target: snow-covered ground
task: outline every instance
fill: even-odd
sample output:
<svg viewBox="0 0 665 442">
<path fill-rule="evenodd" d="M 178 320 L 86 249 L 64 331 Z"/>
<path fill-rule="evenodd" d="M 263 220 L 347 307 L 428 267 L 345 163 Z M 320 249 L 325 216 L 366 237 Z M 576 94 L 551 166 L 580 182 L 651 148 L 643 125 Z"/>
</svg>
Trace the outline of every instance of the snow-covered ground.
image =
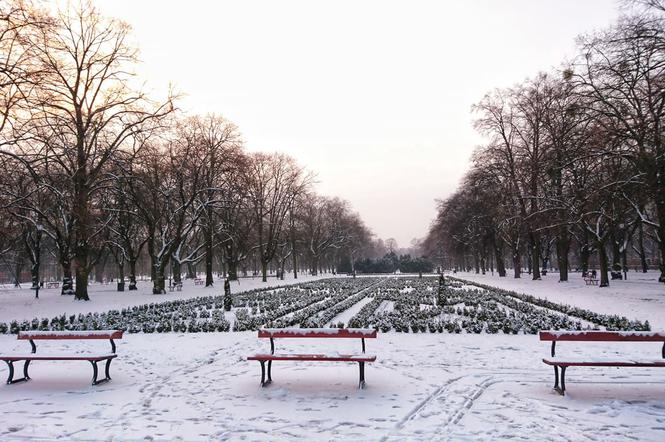
<svg viewBox="0 0 665 442">
<path fill-rule="evenodd" d="M 193 280 L 183 280 L 183 288 L 181 292 L 175 291 L 160 295 L 152 295 L 152 285 L 150 281 L 138 281 L 138 290 L 132 291 L 117 292 L 115 283 L 106 285 L 98 284 L 91 284 L 89 288 L 90 301 L 76 301 L 73 296 L 62 296 L 59 289 L 40 289 L 39 294 L 39 299 L 35 299 L 34 290 L 29 289 L 30 285 L 26 284 L 20 289 L 6 286 L 0 290 L 0 322 L 8 322 L 12 320 L 30 320 L 34 318 L 51 317 L 62 314 L 73 314 L 93 312 L 101 312 L 133 306 L 179 299 L 186 299 L 204 296 L 216 296 L 223 295 L 223 280 L 215 280 L 213 287 L 195 286 Z M 232 282 L 231 287 L 232 293 L 267 287 L 274 287 L 305 282 L 325 278 L 333 278 L 330 274 L 318 275 L 320 276 L 299 275 L 298 279 L 293 279 L 293 275 L 286 275 L 283 281 L 270 276 L 267 282 L 262 282 L 260 277 L 250 278 L 241 278 L 236 282 Z"/>
<path fill-rule="evenodd" d="M 273 365 L 273 384 L 266 388 L 259 388 L 259 363 L 246 361 L 246 355 L 269 350 L 268 341 L 257 339 L 256 332 L 129 334 L 118 343 L 118 357 L 111 366 L 112 382 L 94 387 L 90 386 L 91 368 L 87 362 L 33 362 L 30 382 L 0 387 L 0 440 L 358 440 L 589 440 L 610 441 L 632 439 L 643 441 L 665 441 L 665 369 L 569 368 L 567 375 L 567 394 L 564 398 L 552 391 L 553 369 L 541 362 L 549 353 L 549 344 L 532 335 L 436 334 L 379 333 L 378 339 L 367 340 L 367 352 L 378 356 L 377 362 L 366 367 L 367 389 L 358 390 L 358 366 L 349 363 L 277 362 Z M 650 279 L 639 282 L 614 283 L 609 289 L 588 288 L 574 278 L 569 284 L 557 284 L 555 275 L 539 282 L 457 274 L 461 277 L 607 313 L 618 313 L 639 319 L 649 319 L 654 329 L 664 329 L 663 286 Z M 50 310 L 46 301 L 37 305 L 14 301 L 11 294 L 2 294 L 2 317 L 12 319 L 130 306 L 126 300 L 115 302 L 115 291 L 81 304 L 54 294 Z M 660 343 L 581 345 L 567 342 L 558 345 L 558 356 L 660 358 Z M 359 352 L 358 340 L 284 339 L 276 341 L 277 352 Z M 66 348 L 70 351 L 108 351 L 108 342 L 38 343 L 38 353 Z M 10 335 L 0 335 L 0 353 L 27 352 L 30 345 Z M 204 295 L 207 289 L 190 287 L 160 299 Z M 155 302 L 155 295 L 137 294 L 146 298 L 130 304 Z M 47 309 L 35 314 L 34 307 Z"/>
<path fill-rule="evenodd" d="M 347 363 L 274 363 L 272 386 L 259 388 L 259 363 L 245 361 L 247 355 L 268 349 L 268 342 L 259 342 L 254 332 L 228 333 L 129 335 L 118 344 L 119 358 L 112 364 L 112 382 L 95 387 L 89 385 L 91 370 L 88 363 L 36 362 L 31 368 L 32 381 L 0 388 L 0 440 L 24 439 L 143 440 L 458 440 L 618 440 L 665 441 L 665 379 L 663 370 L 570 368 L 568 375 L 568 396 L 562 397 L 552 391 L 553 372 L 540 361 L 550 348 L 533 336 L 380 333 L 378 339 L 367 341 L 368 352 L 378 356 L 377 362 L 366 368 L 367 389 L 357 389 L 358 367 Z M 335 345 L 309 340 L 277 340 L 277 351 L 348 350 L 358 352 L 356 340 L 335 340 Z M 628 348 L 596 345 L 577 352 L 574 345 L 560 345 L 560 353 L 606 355 Z M 0 337 L 0 347 L 5 351 L 26 351 L 27 344 L 7 335 Z M 629 349 L 631 356 L 657 357 L 661 346 L 648 344 Z M 106 349 L 107 343 L 67 344 L 76 350 L 98 345 Z M 50 347 L 47 343 L 40 344 L 40 351 Z"/>
<path fill-rule="evenodd" d="M 532 281 L 530 275 L 524 273 L 520 279 L 514 279 L 510 273 L 505 277 L 501 278 L 496 274 L 479 274 L 464 272 L 459 272 L 452 276 L 467 280 L 508 290 L 524 293 L 556 302 L 573 305 L 600 313 L 621 315 L 631 319 L 648 320 L 653 330 L 665 330 L 665 284 L 658 282 L 659 273 L 655 272 L 644 273 L 628 272 L 628 280 L 618 280 L 610 281 L 610 286 L 602 288 L 591 285 L 586 285 L 580 273 L 570 273 L 568 282 L 559 283 L 558 273 L 552 271 L 538 281 Z"/>
</svg>

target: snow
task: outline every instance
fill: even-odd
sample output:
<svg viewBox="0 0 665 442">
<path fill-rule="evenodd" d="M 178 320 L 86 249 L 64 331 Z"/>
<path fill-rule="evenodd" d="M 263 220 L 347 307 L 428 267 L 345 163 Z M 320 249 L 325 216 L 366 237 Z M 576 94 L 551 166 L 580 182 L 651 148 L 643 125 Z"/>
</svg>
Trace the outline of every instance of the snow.
<svg viewBox="0 0 665 442">
<path fill-rule="evenodd" d="M 377 356 L 376 362 L 365 366 L 366 389 L 358 389 L 358 363 L 341 362 L 272 362 L 272 385 L 260 389 L 260 365 L 246 357 L 266 351 L 266 342 L 256 332 L 127 334 L 117 344 L 118 356 L 111 365 L 112 382 L 90 386 L 92 371 L 89 362 L 36 361 L 29 366 L 32 381 L 0 387 L 0 440 L 351 440 L 401 441 L 406 440 L 616 440 L 665 441 L 665 370 L 656 368 L 606 368 L 574 367 L 567 371 L 567 391 L 564 397 L 553 391 L 553 369 L 542 361 L 550 356 L 550 344 L 533 335 L 418 333 L 379 333 L 377 338 L 367 342 L 367 352 Z M 608 290 L 586 285 L 573 273 L 571 283 L 557 283 L 557 275 L 551 274 L 539 281 L 457 273 L 459 277 L 601 312 L 649 320 L 655 332 L 665 329 L 665 286 L 654 281 L 655 274 L 630 276 L 630 281 L 614 281 Z M 144 291 L 119 293 L 94 287 L 91 302 L 74 302 L 72 298 L 48 293 L 36 303 L 29 299 L 28 291 L 0 292 L 0 321 L 102 310 L 171 299 L 221 293 L 221 288 L 207 289 L 186 283 L 182 293 L 151 296 L 147 286 Z M 561 358 L 602 360 L 659 361 L 662 343 L 569 342 L 556 348 Z M 335 355 L 359 355 L 360 343 L 353 339 L 296 339 L 288 343 L 288 353 Z M 87 353 L 93 348 L 107 348 L 108 343 L 69 341 L 50 342 L 48 349 L 72 354 Z M 24 353 L 26 344 L 9 335 L 0 335 L 0 354 Z M 249 281 L 242 281 L 243 289 L 252 288 Z"/>
<path fill-rule="evenodd" d="M 577 440 L 585 434 L 598 440 L 619 440 L 628 434 L 640 441 L 659 441 L 665 439 L 665 398 L 662 369 L 570 368 L 567 378 L 567 396 L 562 397 L 552 391 L 552 368 L 542 363 L 542 357 L 548 355 L 549 345 L 538 341 L 537 337 L 520 335 L 382 334 L 369 347 L 378 360 L 366 366 L 367 389 L 358 390 L 358 364 L 339 362 L 273 362 L 273 382 L 268 388 L 259 388 L 260 364 L 244 359 L 264 347 L 254 332 L 226 333 L 132 335 L 119 343 L 119 356 L 111 366 L 112 381 L 96 387 L 90 386 L 91 369 L 89 363 L 36 362 L 31 365 L 31 382 L 0 387 L 0 439 L 133 440 L 147 439 L 220 440 L 493 440 L 511 438 L 522 440 Z M 338 340 L 296 340 L 290 348 L 307 353 L 315 347 L 325 353 L 357 353 L 356 341 Z M 594 355 L 612 357 L 611 349 L 594 344 L 570 351 L 575 356 Z M 647 343 L 630 350 L 635 358 L 650 358 L 656 348 Z M 12 350 L 19 342 L 6 335 L 0 337 L 0 348 Z M 82 343 L 69 342 L 73 350 Z"/>
<path fill-rule="evenodd" d="M 341 322 L 345 325 L 348 324 L 349 320 L 354 316 L 367 304 L 374 299 L 370 297 L 366 297 L 361 300 L 350 308 L 344 311 L 335 317 L 330 321 L 329 325 L 335 325 Z"/>
<path fill-rule="evenodd" d="M 483 275 L 469 272 L 459 272 L 451 276 L 466 280 L 547 299 L 554 302 L 573 305 L 599 313 L 621 315 L 631 319 L 648 320 L 653 330 L 665 330 L 665 284 L 658 282 L 659 272 L 652 271 L 646 274 L 635 272 L 628 272 L 628 280 L 616 280 L 610 281 L 610 287 L 587 286 L 579 273 L 569 273 L 569 281 L 560 283 L 558 273 L 550 272 L 539 281 L 532 281 L 530 275 L 524 273 L 520 279 L 514 279 L 510 273 L 505 277 L 501 278 L 496 273 Z"/>
</svg>

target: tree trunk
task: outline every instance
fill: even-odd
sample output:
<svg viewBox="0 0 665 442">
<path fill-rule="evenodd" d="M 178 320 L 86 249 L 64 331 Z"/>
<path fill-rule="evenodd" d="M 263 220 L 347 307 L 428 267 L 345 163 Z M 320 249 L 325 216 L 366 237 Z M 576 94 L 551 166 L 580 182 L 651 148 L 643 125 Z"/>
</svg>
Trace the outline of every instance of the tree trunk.
<svg viewBox="0 0 665 442">
<path fill-rule="evenodd" d="M 565 229 L 561 229 L 558 234 L 556 240 L 557 261 L 557 265 L 559 270 L 559 282 L 564 282 L 568 281 L 568 258 L 570 246 L 570 239 L 568 233 Z"/>
<path fill-rule="evenodd" d="M 61 258 L 61 265 L 63 274 L 62 283 L 61 295 L 74 295 L 71 265 L 69 258 Z"/>
<path fill-rule="evenodd" d="M 603 244 L 599 242 L 598 245 L 598 253 L 600 269 L 600 282 L 599 287 L 609 287 L 608 266 L 608 258 L 607 253 Z"/>
<path fill-rule="evenodd" d="M 154 266 L 154 272 L 155 277 L 153 281 L 153 294 L 166 294 L 165 286 L 164 263 L 160 265 Z"/>
<path fill-rule="evenodd" d="M 175 259 L 173 259 L 172 262 L 172 273 L 173 283 L 176 284 L 180 284 L 182 283 L 181 274 L 181 263 Z"/>
<path fill-rule="evenodd" d="M 73 212 L 74 248 L 74 267 L 76 280 L 75 295 L 75 300 L 89 300 L 88 292 L 89 264 L 89 257 L 90 247 L 88 243 L 88 228 L 90 227 L 89 206 L 89 192 L 87 180 L 86 164 L 81 161 L 82 157 L 81 153 L 83 150 L 82 140 L 78 140 L 77 146 L 78 156 L 78 167 L 73 178 L 74 184 L 74 208 Z"/>
<path fill-rule="evenodd" d="M 157 269 L 158 265 L 155 250 L 154 236 L 150 235 L 147 241 L 147 248 L 151 261 L 151 281 L 155 281 L 157 277 Z"/>
<path fill-rule="evenodd" d="M 659 282 L 665 283 L 665 155 L 661 143 L 657 160 L 656 187 L 654 190 L 656 211 L 659 225 L 656 230 L 658 234 L 658 243 L 660 254 L 660 271 Z"/>
<path fill-rule="evenodd" d="M 125 279 L 124 270 L 124 262 L 120 263 L 118 263 L 118 267 L 117 282 L 120 283 L 124 283 L 124 277 Z"/>
<path fill-rule="evenodd" d="M 529 239 L 531 251 L 531 260 L 532 276 L 532 280 L 541 280 L 540 266 L 541 248 L 540 240 L 535 232 L 531 232 L 529 235 Z"/>
<path fill-rule="evenodd" d="M 513 260 L 514 274 L 514 278 L 521 278 L 521 257 L 519 253 L 519 250 L 513 250 Z"/>
<path fill-rule="evenodd" d="M 187 272 L 186 273 L 186 278 L 189 279 L 194 279 L 198 276 L 197 275 L 196 269 L 194 264 L 190 262 L 187 262 L 186 265 Z"/>
<path fill-rule="evenodd" d="M 15 263 L 14 272 L 14 286 L 16 287 L 20 287 L 20 283 L 21 275 L 23 269 L 24 263 L 23 259 L 19 257 L 18 256 Z"/>
<path fill-rule="evenodd" d="M 580 246 L 580 260 L 582 275 L 587 276 L 589 269 L 589 262 L 591 253 L 591 249 L 588 241 L 586 232 L 585 230 L 583 238 L 583 242 Z"/>
<path fill-rule="evenodd" d="M 137 290 L 136 271 L 136 261 L 137 261 L 136 257 L 131 257 L 129 261 L 129 272 L 130 270 L 129 279 L 129 284 L 128 289 L 129 291 L 136 290 Z"/>
<path fill-rule="evenodd" d="M 640 258 L 640 262 L 642 271 L 642 273 L 648 273 L 648 265 L 646 259 L 646 253 L 644 247 L 644 238 L 643 223 L 639 221 L 638 232 L 638 254 Z"/>
<path fill-rule="evenodd" d="M 234 280 L 232 281 L 238 280 L 238 262 L 235 260 L 228 260 L 227 258 L 228 278 L 230 280 Z"/>
<path fill-rule="evenodd" d="M 206 275 L 205 286 L 208 287 L 213 286 L 213 246 L 212 235 L 206 235 L 205 258 L 205 269 Z"/>
<path fill-rule="evenodd" d="M 31 264 L 31 275 L 32 289 L 35 289 L 39 287 L 40 279 L 40 259 L 37 259 L 36 261 Z"/>
<path fill-rule="evenodd" d="M 109 256 L 105 253 L 103 257 L 95 264 L 95 282 L 99 283 L 103 283 L 104 273 L 105 268 L 108 257 Z"/>
<path fill-rule="evenodd" d="M 262 283 L 263 282 L 267 282 L 268 265 L 268 261 L 262 258 L 261 261 Z"/>
<path fill-rule="evenodd" d="M 500 277 L 506 277 L 506 271 L 504 259 L 503 246 L 503 242 L 494 240 L 494 259 L 496 264 L 496 268 L 498 273 Z"/>
</svg>

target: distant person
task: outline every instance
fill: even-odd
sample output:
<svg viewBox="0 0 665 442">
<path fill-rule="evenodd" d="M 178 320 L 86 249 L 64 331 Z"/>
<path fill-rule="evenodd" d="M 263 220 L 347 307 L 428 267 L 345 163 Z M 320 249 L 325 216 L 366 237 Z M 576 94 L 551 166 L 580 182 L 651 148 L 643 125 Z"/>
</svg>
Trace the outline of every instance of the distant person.
<svg viewBox="0 0 665 442">
<path fill-rule="evenodd" d="M 598 278 L 597 277 L 597 272 L 594 268 L 591 272 L 591 277 L 594 279 Z"/>
</svg>

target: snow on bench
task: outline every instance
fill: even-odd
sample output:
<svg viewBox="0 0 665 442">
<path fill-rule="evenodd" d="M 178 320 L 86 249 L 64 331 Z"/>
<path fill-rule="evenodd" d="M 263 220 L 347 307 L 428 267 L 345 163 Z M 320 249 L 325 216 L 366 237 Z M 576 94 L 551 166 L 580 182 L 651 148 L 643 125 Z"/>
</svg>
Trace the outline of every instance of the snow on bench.
<svg viewBox="0 0 665 442">
<path fill-rule="evenodd" d="M 376 362 L 376 355 L 365 355 L 365 338 L 377 338 L 377 331 L 373 329 L 352 328 L 348 329 L 328 328 L 287 328 L 283 329 L 259 329 L 257 338 L 270 338 L 271 354 L 258 354 L 248 357 L 247 360 L 257 360 L 261 366 L 261 386 L 264 387 L 272 383 L 271 372 L 272 361 L 315 361 L 338 362 L 357 362 L 359 366 L 359 388 L 365 388 L 364 367 L 365 363 Z M 279 338 L 352 338 L 361 339 L 362 345 L 362 354 L 340 354 L 336 352 L 324 354 L 275 354 L 274 339 Z M 265 362 L 268 362 L 267 379 L 266 379 Z"/>
<path fill-rule="evenodd" d="M 554 389 L 562 395 L 565 395 L 565 371 L 569 366 L 608 367 L 665 367 L 665 332 L 617 331 L 540 331 L 539 336 L 541 341 L 552 341 L 551 358 L 543 358 L 543 362 L 554 367 L 555 377 Z M 555 356 L 556 341 L 595 342 L 663 342 L 661 354 L 662 359 L 649 360 L 630 358 L 621 359 L 615 358 L 561 358 Z M 559 378 L 559 368 L 562 370 Z"/>
<path fill-rule="evenodd" d="M 117 357 L 114 339 L 122 339 L 123 334 L 123 330 L 99 330 L 95 331 L 20 331 L 16 338 L 19 340 L 29 340 L 32 350 L 30 354 L 20 355 L 0 355 L 0 359 L 7 363 L 9 370 L 7 385 L 30 380 L 28 369 L 31 361 L 38 360 L 82 360 L 90 362 L 93 368 L 93 372 L 92 385 L 96 385 L 110 380 L 110 365 L 112 360 Z M 112 353 L 96 354 L 77 354 L 73 355 L 63 354 L 53 354 L 55 355 L 42 354 L 36 355 L 37 349 L 34 340 L 89 340 L 92 339 L 108 339 L 111 344 Z M 24 361 L 23 374 L 23 378 L 14 379 L 14 368 L 13 364 L 18 361 Z M 106 361 L 105 368 L 105 378 L 98 381 L 98 367 L 96 363 Z"/>
</svg>

